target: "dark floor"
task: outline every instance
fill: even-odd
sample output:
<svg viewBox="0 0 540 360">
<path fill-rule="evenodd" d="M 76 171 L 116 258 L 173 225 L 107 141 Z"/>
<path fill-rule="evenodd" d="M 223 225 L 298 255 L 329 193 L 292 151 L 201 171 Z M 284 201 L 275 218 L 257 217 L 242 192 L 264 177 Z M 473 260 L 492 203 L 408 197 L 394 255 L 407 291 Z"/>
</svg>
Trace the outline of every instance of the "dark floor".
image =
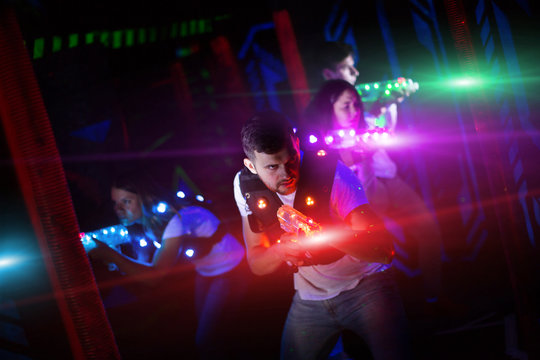
<svg viewBox="0 0 540 360">
<path fill-rule="evenodd" d="M 440 359 L 536 359 L 532 351 L 524 352 L 524 341 L 528 339 L 517 325 L 517 317 L 508 293 L 479 287 L 477 292 L 455 293 L 438 304 L 428 303 L 421 300 L 419 285 L 409 280 L 405 289 L 401 280 L 402 295 L 410 324 L 415 359 L 423 360 Z M 121 286 L 102 286 L 101 291 L 112 328 L 123 359 L 197 359 L 194 341 L 195 318 L 193 314 L 192 283 L 184 274 L 182 278 L 169 282 L 184 285 L 175 287 L 165 286 L 151 290 L 136 284 L 125 283 Z M 223 359 L 256 359 L 271 360 L 279 358 L 279 342 L 291 292 L 282 292 L 276 296 L 271 278 L 261 279 L 248 273 L 248 295 L 243 303 L 232 328 L 223 329 L 224 339 L 233 345 L 234 354 Z M 42 338 L 48 326 L 42 326 L 40 332 L 42 340 L 35 342 L 34 328 L 26 327 L 27 337 L 33 341 L 25 341 L 23 334 L 15 329 L 9 307 L 3 307 L 0 316 L 0 359 L 33 359 L 50 358 L 51 354 L 62 360 L 61 352 L 54 349 L 43 350 L 51 341 Z M 370 359 L 369 353 L 360 341 L 349 348 L 349 354 L 343 352 L 339 341 L 329 359 L 338 360 L 358 358 Z M 96 276 L 113 276 L 104 274 L 96 272 Z M 533 322 L 539 324 L 538 315 Z"/>
</svg>

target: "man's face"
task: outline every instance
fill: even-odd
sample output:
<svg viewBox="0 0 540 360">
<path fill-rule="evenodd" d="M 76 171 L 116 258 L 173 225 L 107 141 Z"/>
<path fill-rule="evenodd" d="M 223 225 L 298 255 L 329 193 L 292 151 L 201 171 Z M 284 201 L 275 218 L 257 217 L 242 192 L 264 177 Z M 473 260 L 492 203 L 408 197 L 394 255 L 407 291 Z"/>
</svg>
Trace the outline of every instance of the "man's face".
<svg viewBox="0 0 540 360">
<path fill-rule="evenodd" d="M 323 75 L 326 80 L 335 79 L 341 79 L 346 81 L 353 85 L 354 85 L 359 74 L 358 70 L 355 68 L 355 64 L 352 55 L 350 55 L 336 65 L 334 69 L 323 69 Z"/>
<path fill-rule="evenodd" d="M 114 210 L 122 225 L 127 226 L 131 225 L 138 220 L 142 218 L 142 209 L 141 202 L 137 194 L 121 189 L 113 187 L 111 190 L 111 198 L 114 206 Z"/>
<path fill-rule="evenodd" d="M 292 146 L 286 147 L 277 153 L 271 154 L 262 153 L 255 151 L 253 161 L 249 160 L 248 158 L 244 159 L 244 164 L 252 173 L 257 174 L 261 180 L 270 190 L 282 195 L 288 195 L 295 192 L 299 176 L 300 158 L 298 139 L 294 139 Z"/>
</svg>

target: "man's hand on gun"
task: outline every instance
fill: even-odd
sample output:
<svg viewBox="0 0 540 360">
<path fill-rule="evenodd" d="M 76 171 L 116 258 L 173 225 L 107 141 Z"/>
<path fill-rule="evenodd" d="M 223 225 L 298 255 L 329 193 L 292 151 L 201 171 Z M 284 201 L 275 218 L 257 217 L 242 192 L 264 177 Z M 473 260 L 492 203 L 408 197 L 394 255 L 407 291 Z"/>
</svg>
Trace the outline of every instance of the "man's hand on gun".
<svg viewBox="0 0 540 360">
<path fill-rule="evenodd" d="M 322 233 L 322 227 L 316 222 L 290 206 L 286 205 L 282 205 L 278 210 L 277 214 L 281 227 L 286 233 L 282 234 L 277 246 L 281 259 L 291 265 L 300 266 L 309 264 L 311 256 L 310 249 L 312 250 L 320 243 L 318 240 Z"/>
<path fill-rule="evenodd" d="M 286 263 L 290 266 L 302 266 L 306 264 L 309 257 L 307 249 L 304 242 L 300 239 L 301 235 L 294 233 L 283 233 L 275 247 L 281 260 Z"/>
<path fill-rule="evenodd" d="M 351 255 L 368 261 L 384 263 L 390 263 L 394 253 L 391 239 L 384 227 L 376 226 L 377 221 L 371 217 L 372 213 L 363 207 L 356 215 L 362 224 L 361 228 L 354 230 L 348 227 L 340 226 L 325 227 L 324 232 L 319 223 L 287 205 L 282 205 L 278 210 L 277 215 L 281 226 L 287 233 L 283 234 L 277 246 L 281 259 L 291 265 L 311 265 L 311 253 L 321 249 L 326 246 L 330 246 Z"/>
</svg>

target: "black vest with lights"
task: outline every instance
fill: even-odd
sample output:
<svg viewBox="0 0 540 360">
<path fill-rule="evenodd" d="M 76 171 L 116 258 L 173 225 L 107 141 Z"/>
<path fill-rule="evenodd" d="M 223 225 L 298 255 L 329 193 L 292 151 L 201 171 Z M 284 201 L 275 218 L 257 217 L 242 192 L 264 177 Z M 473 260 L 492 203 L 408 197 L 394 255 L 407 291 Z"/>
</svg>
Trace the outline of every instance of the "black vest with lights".
<svg viewBox="0 0 540 360">
<path fill-rule="evenodd" d="M 294 208 L 322 225 L 330 223 L 330 197 L 337 163 L 338 155 L 333 152 L 321 150 L 317 152 L 308 151 L 304 152 L 301 162 L 299 179 L 294 202 Z M 252 214 L 248 216 L 249 224 L 252 231 L 256 233 L 265 232 L 271 244 L 275 243 L 285 231 L 281 229 L 277 215 L 277 211 L 283 203 L 275 192 L 268 189 L 260 179 L 258 175 L 252 173 L 245 166 L 240 173 L 240 189 Z M 311 254 L 310 265 L 331 263 L 343 257 L 344 253 L 329 246 Z"/>
</svg>

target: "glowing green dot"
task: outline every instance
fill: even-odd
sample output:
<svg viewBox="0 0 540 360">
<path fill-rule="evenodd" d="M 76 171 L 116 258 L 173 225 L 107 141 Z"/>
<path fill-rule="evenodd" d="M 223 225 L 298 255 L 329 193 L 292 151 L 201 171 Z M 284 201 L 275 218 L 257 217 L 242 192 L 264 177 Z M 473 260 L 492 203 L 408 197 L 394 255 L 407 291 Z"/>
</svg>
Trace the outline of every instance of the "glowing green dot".
<svg viewBox="0 0 540 360">
<path fill-rule="evenodd" d="M 196 20 L 191 20 L 189 23 L 189 33 L 190 35 L 194 35 L 196 34 L 198 21 Z"/>
<path fill-rule="evenodd" d="M 34 41 L 34 59 L 41 58 L 43 57 L 44 49 L 44 38 L 39 38 Z"/>
<path fill-rule="evenodd" d="M 85 43 L 88 44 L 92 44 L 94 41 L 94 33 L 90 32 L 85 35 Z"/>
<path fill-rule="evenodd" d="M 76 47 L 78 44 L 78 39 L 79 41 L 78 34 L 71 34 L 70 36 L 69 34 L 68 47 L 71 48 Z"/>
<path fill-rule="evenodd" d="M 369 85 L 365 85 L 365 90 L 369 91 L 370 90 L 370 86 Z"/>
<path fill-rule="evenodd" d="M 52 50 L 53 52 L 57 52 L 61 50 L 62 46 L 62 40 L 60 37 L 56 36 L 54 36 L 53 39 L 53 43 Z"/>
<path fill-rule="evenodd" d="M 135 37 L 135 33 L 133 29 L 127 29 L 125 34 L 125 38 L 126 46 L 129 47 L 133 46 Z"/>
<path fill-rule="evenodd" d="M 378 89 L 379 88 L 379 84 L 377 83 L 375 83 L 374 86 L 375 89 Z"/>
<path fill-rule="evenodd" d="M 390 95 L 390 91 L 389 90 L 385 90 L 385 94 L 388 95 Z"/>
<path fill-rule="evenodd" d="M 157 29 L 154 27 L 148 29 L 149 33 L 148 39 L 149 37 L 149 42 L 154 43 L 152 42 L 156 42 L 157 38 Z"/>
<path fill-rule="evenodd" d="M 113 48 L 116 49 L 120 48 L 122 45 L 122 31 L 113 31 L 112 36 L 113 34 Z"/>
<path fill-rule="evenodd" d="M 142 28 L 138 29 L 138 38 L 139 44 L 143 44 L 145 43 L 147 39 L 147 35 L 146 30 L 145 28 Z"/>
<path fill-rule="evenodd" d="M 397 89 L 399 87 L 399 83 L 395 83 L 394 85 Z"/>
<path fill-rule="evenodd" d="M 188 23 L 185 21 L 181 23 L 181 34 L 180 32 L 181 37 L 184 37 L 188 35 Z"/>
<path fill-rule="evenodd" d="M 392 88 L 392 84 L 388 84 L 387 86 L 389 90 L 390 89 Z"/>
</svg>

